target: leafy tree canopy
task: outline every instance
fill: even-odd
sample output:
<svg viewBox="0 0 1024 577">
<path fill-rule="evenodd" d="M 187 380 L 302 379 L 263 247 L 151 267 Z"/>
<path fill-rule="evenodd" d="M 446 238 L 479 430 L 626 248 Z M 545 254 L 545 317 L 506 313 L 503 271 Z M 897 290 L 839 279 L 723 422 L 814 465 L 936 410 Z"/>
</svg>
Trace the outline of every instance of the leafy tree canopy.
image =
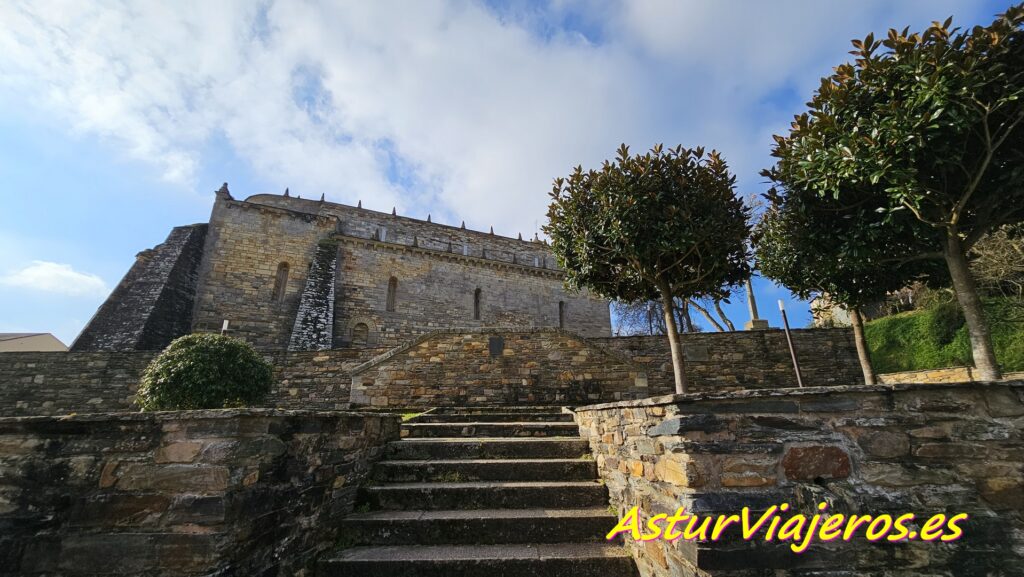
<svg viewBox="0 0 1024 577">
<path fill-rule="evenodd" d="M 552 238 L 552 249 L 566 272 L 566 283 L 573 288 L 586 287 L 604 297 L 632 301 L 662 297 L 661 285 L 667 282 L 672 297 L 726 297 L 728 287 L 737 285 L 750 275 L 746 242 L 749 235 L 748 210 L 734 192 L 735 178 L 718 152 L 678 147 L 669 150 L 657 145 L 645 154 L 631 156 L 627 146 L 622 144 L 614 161 L 605 161 L 601 169 L 584 171 L 579 165 L 568 178 L 556 178 L 552 192 L 547 224 L 542 230 Z"/>
</svg>

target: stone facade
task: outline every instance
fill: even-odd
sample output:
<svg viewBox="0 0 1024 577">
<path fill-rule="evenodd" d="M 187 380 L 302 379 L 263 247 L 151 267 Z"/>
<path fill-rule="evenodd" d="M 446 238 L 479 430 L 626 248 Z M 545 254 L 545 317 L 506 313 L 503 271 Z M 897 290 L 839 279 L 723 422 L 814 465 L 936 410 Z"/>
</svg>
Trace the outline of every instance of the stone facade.
<svg viewBox="0 0 1024 577">
<path fill-rule="evenodd" d="M 225 186 L 217 192 L 209 223 L 175 229 L 164 244 L 143 254 L 72 347 L 78 351 L 159 350 L 175 337 L 192 332 L 220 331 L 227 320 L 229 334 L 246 340 L 261 350 L 317 350 L 330 348 L 396 345 L 438 328 L 477 327 L 561 327 L 588 336 L 610 335 L 609 303 L 586 292 L 572 293 L 563 288 L 563 276 L 547 246 L 539 241 L 524 241 L 337 204 L 275 195 L 255 195 L 243 201 L 233 199 Z"/>
<path fill-rule="evenodd" d="M 311 575 L 311 561 L 337 543 L 339 519 L 353 510 L 357 487 L 366 477 L 385 443 L 399 436 L 398 416 L 329 412 L 257 410 L 225 410 L 160 413 L 0 419 L 0 576 L 55 575 L 88 576 L 113 574 L 158 577 L 205 575 Z"/>
<path fill-rule="evenodd" d="M 877 374 L 878 381 L 883 384 L 918 383 L 941 383 L 966 382 L 976 380 L 973 367 L 960 366 L 935 369 L 929 369 L 914 371 L 907 371 L 891 373 Z M 1012 372 L 1003 374 L 1003 380 L 1024 380 L 1024 372 Z"/>
<path fill-rule="evenodd" d="M 814 542 L 804 554 L 792 553 L 789 542 L 765 542 L 763 529 L 753 541 L 742 541 L 735 525 L 716 540 L 628 541 L 643 576 L 828 576 L 832 577 L 933 575 L 950 577 L 1019 575 L 1024 556 L 1024 382 L 1016 382 L 858 386 L 683 395 L 579 408 L 575 415 L 620 514 L 639 506 L 645 533 L 648 520 L 655 514 L 673 515 L 678 507 L 700 515 L 736 515 L 749 506 L 756 517 L 773 505 L 790 504 L 783 521 L 799 511 L 810 518 L 824 501 L 829 515 L 917 515 L 909 525 L 916 533 L 931 515 L 968 513 L 961 539 L 946 542 L 913 540 L 868 542 L 863 529 L 848 541 Z"/>
</svg>

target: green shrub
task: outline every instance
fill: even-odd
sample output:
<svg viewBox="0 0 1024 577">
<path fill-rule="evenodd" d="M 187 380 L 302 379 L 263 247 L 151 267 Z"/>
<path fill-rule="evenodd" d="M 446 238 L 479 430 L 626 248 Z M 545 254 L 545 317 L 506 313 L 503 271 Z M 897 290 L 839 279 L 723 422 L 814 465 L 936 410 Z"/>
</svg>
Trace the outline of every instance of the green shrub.
<svg viewBox="0 0 1024 577">
<path fill-rule="evenodd" d="M 270 390 L 272 367 L 247 343 L 241 340 L 214 334 L 191 334 L 176 339 L 148 365 L 143 374 L 137 396 L 137 402 L 144 411 L 206 409 L 257 405 Z"/>
</svg>

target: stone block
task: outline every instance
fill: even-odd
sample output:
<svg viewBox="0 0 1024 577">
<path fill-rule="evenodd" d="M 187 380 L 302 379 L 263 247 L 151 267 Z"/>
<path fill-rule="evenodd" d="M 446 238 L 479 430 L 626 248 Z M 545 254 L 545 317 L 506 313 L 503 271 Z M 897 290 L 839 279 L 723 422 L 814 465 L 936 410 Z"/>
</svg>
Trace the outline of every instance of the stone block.
<svg viewBox="0 0 1024 577">
<path fill-rule="evenodd" d="M 782 461 L 782 467 L 787 479 L 812 482 L 818 479 L 840 479 L 848 477 L 851 471 L 851 465 L 849 457 L 843 449 L 833 446 L 804 446 L 802 447 L 791 447 L 784 455 Z"/>
</svg>

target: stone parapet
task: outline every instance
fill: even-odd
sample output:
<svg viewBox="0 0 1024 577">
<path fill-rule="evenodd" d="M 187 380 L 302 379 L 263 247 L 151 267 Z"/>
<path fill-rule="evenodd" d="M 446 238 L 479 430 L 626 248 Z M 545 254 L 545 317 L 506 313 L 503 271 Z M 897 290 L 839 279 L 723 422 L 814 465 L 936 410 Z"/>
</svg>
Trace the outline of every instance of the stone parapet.
<svg viewBox="0 0 1024 577">
<path fill-rule="evenodd" d="M 195 575 L 302 575 L 318 554 L 337 543 L 337 520 L 352 511 L 356 492 L 386 443 L 399 437 L 399 419 L 397 415 L 260 409 L 80 415 L 76 416 L 0 418 L 0 576 L 49 575 L 87 576 L 115 574 L 160 577 Z"/>
<path fill-rule="evenodd" d="M 811 518 L 825 502 L 828 515 L 917 515 L 909 525 L 916 535 L 930 516 L 967 514 L 961 539 L 945 542 L 866 540 L 863 527 L 850 541 L 813 542 L 805 553 L 792 553 L 789 542 L 765 542 L 763 530 L 753 541 L 742 541 L 735 526 L 718 540 L 628 541 L 644 577 L 686 575 L 744 577 L 756 575 L 793 576 L 1015 575 L 1024 561 L 1024 382 L 958 383 L 817 387 L 666 396 L 578 408 L 575 414 L 620 516 L 639 506 L 642 528 L 656 514 L 674 515 L 678 507 L 700 515 L 738 515 L 748 506 L 756 517 L 773 505 L 789 504 L 791 512 L 781 515 L 783 521 L 800 512 Z"/>
</svg>

